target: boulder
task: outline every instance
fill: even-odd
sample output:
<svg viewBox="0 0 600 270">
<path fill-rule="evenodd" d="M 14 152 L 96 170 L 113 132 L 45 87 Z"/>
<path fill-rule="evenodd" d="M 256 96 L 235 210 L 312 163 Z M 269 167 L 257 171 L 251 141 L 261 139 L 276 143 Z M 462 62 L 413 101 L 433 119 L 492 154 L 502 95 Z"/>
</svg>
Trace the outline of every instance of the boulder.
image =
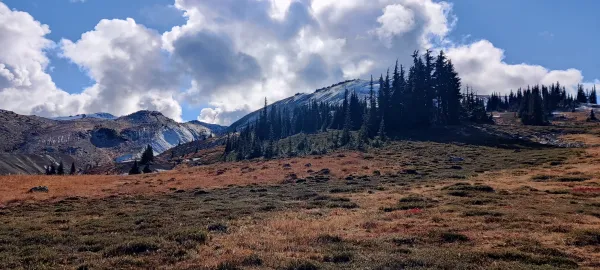
<svg viewBox="0 0 600 270">
<path fill-rule="evenodd" d="M 29 190 L 28 193 L 41 192 L 47 193 L 49 192 L 49 188 L 46 186 L 36 186 L 38 187 L 34 187 Z"/>
</svg>

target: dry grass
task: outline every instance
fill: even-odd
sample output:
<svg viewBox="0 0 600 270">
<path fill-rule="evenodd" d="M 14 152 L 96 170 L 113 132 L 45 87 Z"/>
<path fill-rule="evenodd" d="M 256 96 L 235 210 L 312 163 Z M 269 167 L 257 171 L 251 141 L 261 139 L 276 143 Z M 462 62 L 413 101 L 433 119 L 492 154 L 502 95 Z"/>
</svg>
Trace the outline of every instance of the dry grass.
<svg viewBox="0 0 600 270">
<path fill-rule="evenodd" d="M 51 176 L 37 175 L 25 176 L 21 175 L 5 176 L 0 176 L 0 204 L 49 200 L 57 200 L 69 197 L 102 198 L 114 195 L 153 194 L 171 193 L 173 189 L 186 189 L 201 188 L 208 189 L 224 187 L 232 185 L 244 186 L 251 184 L 278 184 L 284 181 L 289 174 L 294 174 L 299 178 L 304 178 L 312 174 L 309 170 L 316 172 L 326 168 L 330 170 L 330 174 L 336 178 L 343 178 L 349 175 L 372 175 L 373 169 L 382 167 L 381 162 L 364 159 L 363 153 L 349 152 L 343 155 L 331 154 L 320 157 L 308 157 L 263 161 L 247 161 L 235 163 L 225 163 L 193 167 L 153 174 L 133 176 L 95 175 L 61 176 Z M 27 193 L 29 189 L 36 186 L 48 186 L 50 193 Z"/>
<path fill-rule="evenodd" d="M 79 266 L 103 269 L 126 268 L 144 269 L 159 266 L 168 269 L 455 269 L 534 269 L 599 268 L 600 186 L 600 149 L 595 127 L 589 126 L 588 132 L 561 136 L 562 140 L 583 142 L 588 146 L 580 150 L 540 147 L 501 148 L 455 143 L 423 142 L 395 142 L 367 153 L 343 152 L 320 156 L 264 161 L 249 161 L 182 168 L 175 171 L 139 176 L 75 176 L 71 177 L 9 176 L 0 179 L 0 202 L 9 204 L 0 211 L 0 260 L 0 265 L 9 268 L 73 268 Z M 510 122 L 511 132 L 550 132 L 547 127 L 527 129 Z M 26 190 L 37 185 L 49 186 L 50 193 L 30 194 Z M 329 169 L 329 175 L 317 176 L 322 169 Z M 461 157 L 463 161 L 453 161 L 453 157 Z"/>
</svg>

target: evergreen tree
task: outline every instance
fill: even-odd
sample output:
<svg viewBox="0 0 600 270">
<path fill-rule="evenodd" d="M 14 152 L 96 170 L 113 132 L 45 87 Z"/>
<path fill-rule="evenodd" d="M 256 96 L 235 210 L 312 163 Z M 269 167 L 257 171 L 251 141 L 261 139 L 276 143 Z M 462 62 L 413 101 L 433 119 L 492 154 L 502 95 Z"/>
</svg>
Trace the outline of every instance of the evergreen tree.
<svg viewBox="0 0 600 270">
<path fill-rule="evenodd" d="M 58 169 L 57 167 L 56 173 L 59 175 L 64 175 L 65 171 L 64 170 L 64 165 L 62 161 L 60 161 L 59 164 Z"/>
<path fill-rule="evenodd" d="M 75 164 L 73 161 L 70 169 L 70 175 L 75 175 L 76 173 L 76 169 Z"/>
<path fill-rule="evenodd" d="M 57 173 L 56 166 L 55 168 L 54 164 L 50 165 L 50 167 L 49 174 L 52 175 L 56 175 Z"/>
<path fill-rule="evenodd" d="M 147 164 L 154 161 L 154 154 L 152 146 L 149 144 L 148 144 L 141 157 L 140 164 Z"/>
<path fill-rule="evenodd" d="M 134 163 L 129 172 L 129 175 L 134 175 L 141 174 L 138 164 L 137 160 L 135 160 Z"/>
<path fill-rule="evenodd" d="M 375 134 L 374 130 L 377 130 L 379 123 L 378 125 L 377 108 L 377 102 L 374 91 L 374 87 L 373 76 L 371 76 L 371 80 L 369 86 L 369 112 L 368 117 L 369 117 L 368 121 L 369 121 L 368 125 L 369 137 L 373 137 Z"/>
<path fill-rule="evenodd" d="M 378 133 L 378 137 L 381 141 L 385 141 L 387 138 L 386 132 L 385 119 L 382 119 L 380 125 Z"/>
<path fill-rule="evenodd" d="M 588 117 L 588 121 L 596 121 L 598 120 L 595 115 L 595 113 L 593 109 L 591 109 L 589 119 Z"/>
<path fill-rule="evenodd" d="M 588 103 L 588 100 L 585 92 L 583 88 L 583 85 L 579 84 L 581 85 L 578 85 L 577 95 L 576 100 L 578 103 Z"/>
<path fill-rule="evenodd" d="M 341 138 L 340 143 L 343 146 L 349 144 L 351 140 L 351 134 L 350 132 L 352 125 L 351 117 L 349 108 L 348 107 L 345 118 L 344 127 L 343 129 Z"/>
<path fill-rule="evenodd" d="M 370 138 L 369 125 L 369 118 L 368 114 L 365 114 L 363 118 L 364 119 L 362 123 L 361 127 L 359 131 L 359 136 L 358 140 L 360 143 L 367 142 L 368 142 L 369 138 Z"/>
<path fill-rule="evenodd" d="M 597 94 L 595 85 L 594 84 L 592 91 L 590 92 L 589 99 L 589 103 L 593 104 L 597 104 Z"/>
<path fill-rule="evenodd" d="M 152 169 L 151 171 L 150 166 L 149 164 L 146 164 L 144 167 L 142 172 L 145 174 L 150 173 L 152 173 Z"/>
<path fill-rule="evenodd" d="M 265 149 L 264 157 L 268 159 L 270 159 L 274 157 L 274 136 L 275 138 L 273 126 L 271 124 L 269 140 L 266 148 Z"/>
<path fill-rule="evenodd" d="M 446 86 L 445 95 L 447 110 L 444 116 L 448 124 L 455 125 L 460 123 L 460 118 L 461 110 L 460 101 L 462 97 L 461 90 L 461 80 L 458 74 L 455 70 L 452 63 L 449 59 L 445 66 L 445 76 L 447 77 Z"/>
</svg>

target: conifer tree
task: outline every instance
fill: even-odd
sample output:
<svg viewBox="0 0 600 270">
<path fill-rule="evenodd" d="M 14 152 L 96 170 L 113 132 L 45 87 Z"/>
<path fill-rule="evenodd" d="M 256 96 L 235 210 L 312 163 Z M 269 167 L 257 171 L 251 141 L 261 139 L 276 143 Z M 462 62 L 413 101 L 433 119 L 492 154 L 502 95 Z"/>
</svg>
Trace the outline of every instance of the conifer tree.
<svg viewBox="0 0 600 270">
<path fill-rule="evenodd" d="M 576 100 L 578 103 L 587 103 L 588 101 L 588 99 L 585 92 L 583 88 L 583 85 L 579 84 L 581 85 L 578 85 L 577 95 Z"/>
<path fill-rule="evenodd" d="M 378 133 L 378 138 L 382 141 L 386 141 L 387 137 L 386 132 L 385 119 L 382 119 L 380 125 Z"/>
<path fill-rule="evenodd" d="M 64 165 L 62 161 L 60 161 L 59 164 L 58 169 L 57 167 L 56 173 L 59 175 L 64 175 L 65 171 L 64 170 Z"/>
<path fill-rule="evenodd" d="M 349 144 L 351 140 L 351 134 L 350 132 L 352 125 L 351 117 L 349 108 L 348 107 L 345 118 L 343 132 L 342 130 L 342 135 L 340 140 L 340 144 L 343 146 Z"/>
<path fill-rule="evenodd" d="M 589 99 L 589 103 L 593 104 L 597 104 L 597 96 L 596 87 L 594 84 L 592 91 L 590 92 Z"/>
<path fill-rule="evenodd" d="M 134 163 L 129 172 L 129 175 L 136 175 L 141 173 L 139 168 L 137 160 L 135 160 Z"/>
<path fill-rule="evenodd" d="M 154 154 L 152 146 L 149 144 L 148 144 L 141 157 L 140 164 L 147 164 L 154 161 Z"/>
<path fill-rule="evenodd" d="M 447 76 L 447 85 L 446 94 L 447 112 L 444 114 L 448 124 L 455 125 L 460 123 L 460 116 L 461 112 L 460 101 L 462 97 L 461 90 L 461 80 L 452 63 L 450 60 L 448 60 L 445 67 L 445 76 Z"/>
<path fill-rule="evenodd" d="M 369 124 L 368 122 L 369 137 L 373 137 L 375 134 L 374 130 L 377 130 L 379 123 L 378 125 L 377 106 L 377 102 L 374 91 L 374 85 L 373 76 L 371 76 L 371 80 L 369 86 L 369 115 L 368 113 L 369 120 L 368 118 Z"/>
<path fill-rule="evenodd" d="M 70 170 L 70 175 L 75 175 L 76 173 L 76 169 L 75 164 L 76 163 L 72 162 Z"/>
<path fill-rule="evenodd" d="M 598 120 L 595 115 L 595 113 L 593 109 L 591 109 L 590 112 L 590 114 L 587 120 L 590 121 L 596 121 Z"/>
<path fill-rule="evenodd" d="M 365 114 L 363 118 L 364 119 L 362 123 L 361 127 L 359 131 L 359 137 L 358 139 L 360 143 L 367 142 L 368 142 L 370 136 L 369 127 L 369 118 L 368 114 Z"/>
<path fill-rule="evenodd" d="M 53 163 L 52 165 L 50 165 L 49 175 L 56 175 L 57 173 L 56 167 L 55 167 Z"/>
<path fill-rule="evenodd" d="M 273 158 L 274 156 L 274 136 L 275 138 L 273 127 L 271 124 L 269 139 L 267 146 L 265 149 L 264 157 L 268 159 Z"/>
<path fill-rule="evenodd" d="M 150 173 L 152 173 L 152 169 L 151 171 L 150 166 L 149 164 L 146 164 L 144 167 L 142 172 L 145 174 Z"/>
</svg>

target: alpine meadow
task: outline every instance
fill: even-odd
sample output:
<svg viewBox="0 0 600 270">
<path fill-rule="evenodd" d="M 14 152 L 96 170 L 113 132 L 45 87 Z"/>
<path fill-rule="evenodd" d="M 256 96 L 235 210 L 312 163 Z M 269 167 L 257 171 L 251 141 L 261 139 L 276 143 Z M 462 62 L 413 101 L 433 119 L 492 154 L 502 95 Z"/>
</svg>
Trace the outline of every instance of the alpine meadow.
<svg viewBox="0 0 600 270">
<path fill-rule="evenodd" d="M 195 269 L 218 270 L 257 269 L 297 270 L 358 269 L 600 269 L 600 121 L 597 116 L 600 67 L 594 57 L 600 37 L 592 36 L 600 2 L 587 0 L 565 3 L 556 1 L 398 0 L 371 1 L 357 0 L 55 0 L 0 0 L 0 269 Z"/>
</svg>

